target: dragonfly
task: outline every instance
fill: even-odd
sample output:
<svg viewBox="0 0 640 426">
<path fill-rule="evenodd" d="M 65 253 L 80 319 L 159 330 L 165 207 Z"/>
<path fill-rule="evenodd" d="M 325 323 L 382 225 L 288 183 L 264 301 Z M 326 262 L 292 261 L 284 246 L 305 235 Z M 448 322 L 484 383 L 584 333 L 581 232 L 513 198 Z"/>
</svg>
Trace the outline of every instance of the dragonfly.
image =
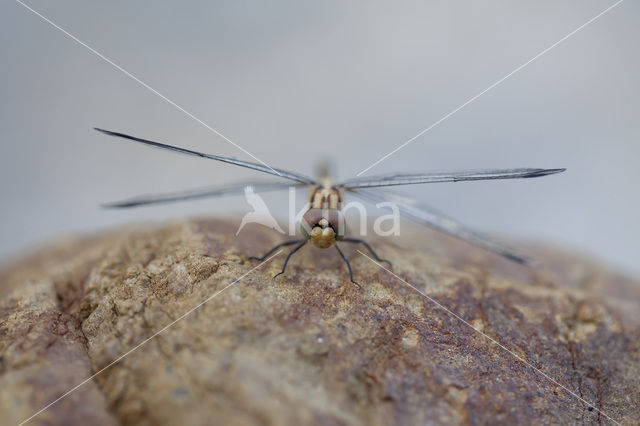
<svg viewBox="0 0 640 426">
<path fill-rule="evenodd" d="M 506 247 L 411 198 L 391 192 L 387 189 L 371 189 L 378 188 L 418 184 L 449 182 L 529 178 L 540 177 L 563 172 L 566 168 L 531 168 L 464 170 L 445 172 L 399 173 L 368 177 L 358 177 L 335 183 L 326 172 L 316 179 L 297 173 L 235 158 L 208 154 L 100 128 L 93 128 L 103 134 L 182 154 L 204 158 L 251 169 L 277 176 L 284 180 L 279 182 L 254 181 L 185 191 L 159 194 L 148 194 L 106 204 L 110 208 L 127 208 L 210 197 L 216 197 L 241 194 L 249 186 L 261 192 L 287 189 L 293 185 L 309 188 L 309 198 L 300 222 L 300 228 L 303 238 L 286 241 L 278 244 L 261 257 L 253 257 L 249 259 L 262 261 L 282 247 L 292 246 L 279 272 L 273 278 L 283 274 L 291 257 L 309 242 L 319 249 L 335 248 L 347 266 L 351 283 L 361 289 L 360 284 L 354 280 L 353 269 L 339 244 L 345 243 L 362 244 L 377 261 L 387 263 L 391 268 L 391 262 L 378 256 L 374 249 L 363 239 L 347 237 L 345 218 L 343 211 L 343 195 L 349 194 L 371 203 L 390 201 L 396 205 L 401 215 L 410 220 L 447 234 L 521 264 L 530 264 L 529 259 Z"/>
</svg>

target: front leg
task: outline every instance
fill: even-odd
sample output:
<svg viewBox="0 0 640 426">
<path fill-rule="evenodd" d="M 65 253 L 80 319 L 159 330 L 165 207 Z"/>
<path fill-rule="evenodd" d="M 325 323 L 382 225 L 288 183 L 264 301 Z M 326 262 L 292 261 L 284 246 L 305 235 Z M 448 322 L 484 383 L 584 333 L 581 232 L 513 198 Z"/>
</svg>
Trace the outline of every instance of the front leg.
<svg viewBox="0 0 640 426">
<path fill-rule="evenodd" d="M 355 284 L 358 288 L 359 290 L 363 290 L 359 283 L 354 280 L 353 276 L 353 272 L 350 263 L 347 258 L 341 250 L 337 244 L 335 244 L 335 246 L 340 255 L 346 264 L 349 272 L 350 278 L 351 283 Z"/>
<path fill-rule="evenodd" d="M 342 242 L 357 243 L 363 244 L 378 262 L 383 262 L 388 264 L 391 269 L 392 267 L 392 263 L 388 260 L 380 258 L 370 245 L 365 241 L 361 239 L 351 238 L 344 238 L 340 241 Z"/>
<path fill-rule="evenodd" d="M 262 261 L 264 260 L 273 253 L 280 248 L 283 247 L 290 245 L 297 244 L 302 242 L 306 242 L 306 240 L 292 240 L 290 241 L 284 242 L 277 245 L 270 250 L 264 255 L 262 257 L 258 257 L 252 256 L 247 259 L 251 260 L 255 260 Z"/>
<path fill-rule="evenodd" d="M 303 246 L 307 243 L 307 240 L 300 240 L 303 242 L 297 241 L 294 242 L 300 242 L 300 244 L 291 250 L 284 262 L 281 272 L 273 276 L 273 280 L 274 279 L 285 272 L 288 262 L 293 254 L 296 252 Z M 293 242 L 289 242 L 289 244 L 293 244 Z"/>
</svg>

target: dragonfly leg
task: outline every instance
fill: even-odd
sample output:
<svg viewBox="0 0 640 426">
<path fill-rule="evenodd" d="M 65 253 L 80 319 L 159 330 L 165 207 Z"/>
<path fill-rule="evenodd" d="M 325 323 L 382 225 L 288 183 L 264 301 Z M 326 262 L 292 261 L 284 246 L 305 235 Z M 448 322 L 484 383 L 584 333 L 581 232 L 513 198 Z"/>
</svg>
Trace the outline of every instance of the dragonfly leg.
<svg viewBox="0 0 640 426">
<path fill-rule="evenodd" d="M 252 256 L 247 259 L 251 260 L 255 260 L 262 261 L 264 260 L 278 249 L 282 247 L 294 244 L 297 244 L 307 240 L 290 240 L 292 241 L 287 241 L 279 244 L 274 247 L 261 257 L 258 257 Z"/>
<path fill-rule="evenodd" d="M 336 243 L 335 246 L 340 255 L 346 264 L 348 268 L 351 283 L 355 284 L 362 291 L 362 287 L 354 280 L 353 276 L 353 272 L 350 263 L 344 254 L 338 246 Z"/>
<path fill-rule="evenodd" d="M 378 262 L 382 262 L 388 264 L 390 268 L 392 268 L 392 264 L 389 260 L 380 258 L 370 245 L 365 241 L 361 239 L 351 238 L 343 238 L 340 242 L 359 243 L 363 244 Z"/>
<path fill-rule="evenodd" d="M 288 244 L 284 244 L 282 245 L 287 245 L 295 243 L 300 243 L 300 244 L 293 248 L 290 252 L 286 258 L 281 271 L 275 275 L 274 274 L 273 279 L 277 278 L 280 275 L 284 273 L 289 260 L 290 260 L 291 256 L 307 243 L 307 242 L 306 238 L 305 240 L 301 240 L 289 242 L 286 243 Z"/>
</svg>

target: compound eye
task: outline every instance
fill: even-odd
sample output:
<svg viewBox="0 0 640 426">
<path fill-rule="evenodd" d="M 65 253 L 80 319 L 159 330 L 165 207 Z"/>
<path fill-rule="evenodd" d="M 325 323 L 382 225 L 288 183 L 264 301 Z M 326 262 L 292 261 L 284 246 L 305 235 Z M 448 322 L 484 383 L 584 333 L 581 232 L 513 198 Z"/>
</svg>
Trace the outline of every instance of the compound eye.
<svg viewBox="0 0 640 426">
<path fill-rule="evenodd" d="M 304 237 L 307 240 L 311 238 L 311 233 L 314 227 L 314 225 L 310 224 L 308 221 L 303 218 L 300 222 L 300 230 Z"/>
<path fill-rule="evenodd" d="M 335 231 L 336 239 L 342 239 L 345 234 L 345 222 L 343 214 L 338 210 L 325 210 L 315 208 L 317 209 L 309 209 L 303 216 L 300 223 L 301 232 L 306 239 L 310 239 L 313 228 L 317 226 L 321 228 L 331 228 Z"/>
<path fill-rule="evenodd" d="M 338 240 L 342 239 L 345 235 L 346 231 L 345 220 L 344 216 L 341 211 L 337 210 L 329 210 L 328 221 L 330 225 L 336 233 L 336 239 Z"/>
<path fill-rule="evenodd" d="M 300 222 L 300 226 L 301 232 L 307 240 L 308 238 L 309 240 L 312 229 L 323 219 L 322 209 L 309 209 L 303 216 Z"/>
</svg>

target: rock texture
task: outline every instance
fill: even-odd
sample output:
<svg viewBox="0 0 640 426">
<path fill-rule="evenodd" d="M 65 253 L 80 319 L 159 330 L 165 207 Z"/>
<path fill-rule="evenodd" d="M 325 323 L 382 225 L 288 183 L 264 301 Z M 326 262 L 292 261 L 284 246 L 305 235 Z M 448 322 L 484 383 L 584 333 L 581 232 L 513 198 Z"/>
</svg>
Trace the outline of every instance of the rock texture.
<svg viewBox="0 0 640 426">
<path fill-rule="evenodd" d="M 243 275 L 242 279 L 30 420 L 30 424 L 154 425 L 159 424 L 348 424 L 613 424 L 606 416 L 626 426 L 640 423 L 640 286 L 591 262 L 542 248 L 528 250 L 543 266 L 526 268 L 421 228 L 409 238 L 371 241 L 381 254 L 394 262 L 394 273 L 469 323 L 461 321 L 345 245 L 362 292 L 349 283 L 346 268 L 334 250 L 321 251 L 307 245 L 291 261 L 286 275 L 271 280 L 284 261 L 284 253 L 250 273 L 257 263 L 246 258 L 263 253 L 284 237 L 263 228 L 249 226 L 235 238 L 236 221 L 195 219 L 171 224 L 138 226 L 58 243 L 4 269 L 0 274 L 0 424 L 17 424 L 30 416 Z M 513 355 L 537 367 L 557 383 L 541 375 Z M 499 347 L 470 326 L 505 346 Z M 567 393 L 565 387 L 589 403 Z"/>
</svg>

